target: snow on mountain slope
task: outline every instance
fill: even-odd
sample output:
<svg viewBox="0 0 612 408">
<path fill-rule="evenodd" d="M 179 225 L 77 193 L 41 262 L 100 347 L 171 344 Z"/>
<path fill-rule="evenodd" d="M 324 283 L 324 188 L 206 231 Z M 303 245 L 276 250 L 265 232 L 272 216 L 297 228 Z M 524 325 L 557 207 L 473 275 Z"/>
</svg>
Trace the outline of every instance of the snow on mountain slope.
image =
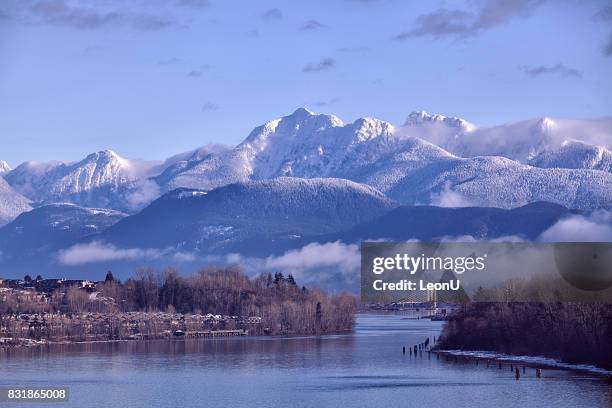
<svg viewBox="0 0 612 408">
<path fill-rule="evenodd" d="M 21 213 L 31 210 L 30 202 L 28 199 L 17 192 L 0 176 L 0 226 L 1 226 L 11 221 Z"/>
<path fill-rule="evenodd" d="M 575 209 L 612 208 L 612 175 L 608 173 L 577 170 L 539 169 L 499 157 L 459 158 L 432 143 L 412 136 L 403 129 L 397 132 L 389 123 L 370 118 L 360 119 L 346 125 L 335 116 L 314 114 L 302 107 L 291 115 L 271 121 L 257 128 L 237 147 L 217 155 L 212 154 L 172 174 L 166 173 L 156 179 L 166 189 L 181 187 L 208 189 L 234 182 L 288 176 L 307 178 L 320 177 L 337 177 L 367 184 L 406 204 L 444 204 L 444 193 L 459 195 L 466 205 L 470 204 L 506 208 L 520 206 L 536 201 L 550 201 Z M 420 112 L 412 115 L 408 125 L 422 130 L 430 126 L 475 134 L 474 126 L 461 119 L 432 116 Z M 520 145 L 512 145 L 505 150 L 513 156 L 532 157 Z M 544 121 L 536 127 L 540 133 L 553 124 Z"/>
<path fill-rule="evenodd" d="M 86 236 L 100 233 L 127 215 L 110 209 L 87 208 L 67 203 L 60 203 L 42 206 L 20 215 L 13 221 L 0 229 L 0 249 L 4 256 L 21 257 L 44 253 L 52 249 L 69 245 Z"/>
<path fill-rule="evenodd" d="M 85 206 L 112 208 L 128 211 L 132 211 L 141 207 L 152 199 L 158 197 L 158 189 L 156 184 L 139 177 L 142 170 L 137 164 L 121 157 L 109 150 L 106 150 L 91 154 L 79 162 L 70 164 L 56 163 L 48 163 L 42 164 L 31 162 L 24 163 L 5 175 L 6 180 L 18 191 L 35 201 L 46 203 L 61 202 L 70 202 Z"/>
<path fill-rule="evenodd" d="M 411 113 L 405 121 L 404 126 L 429 126 L 442 125 L 448 128 L 454 129 L 457 131 L 469 132 L 475 130 L 477 127 L 473 124 L 459 117 L 449 117 L 438 114 L 431 115 L 424 111 L 416 111 Z"/>
<path fill-rule="evenodd" d="M 555 169 L 544 169 L 521 164 L 506 158 L 490 156 L 468 159 L 454 158 L 433 162 L 416 171 L 410 173 L 387 192 L 390 197 L 407 204 L 431 204 L 443 206 L 488 206 L 502 208 L 513 208 L 540 201 L 552 202 L 573 209 L 587 210 L 612 208 L 612 174 L 593 170 Z"/>
<path fill-rule="evenodd" d="M 334 154 L 341 153 L 338 149 L 326 151 L 327 144 L 338 142 L 332 138 L 326 138 L 327 132 L 343 125 L 337 117 L 325 115 L 314 115 L 304 108 L 300 108 L 290 115 L 280 119 L 276 119 L 254 129 L 244 141 L 236 147 L 220 154 L 213 154 L 200 161 L 193 162 L 181 170 L 170 175 L 164 173 L 156 180 L 167 190 L 182 187 L 210 189 L 231 183 L 253 179 L 265 179 L 277 176 L 326 177 L 322 169 L 325 165 L 325 158 L 337 159 Z M 293 166 L 299 167 L 313 167 L 310 176 L 297 171 Z"/>
<path fill-rule="evenodd" d="M 121 247 L 171 248 L 207 251 L 234 241 L 256 236 L 275 237 L 297 237 L 308 234 L 319 234 L 349 228 L 357 223 L 372 219 L 385 213 L 397 205 L 375 189 L 346 180 L 334 179 L 303 179 L 283 177 L 264 181 L 254 181 L 232 184 L 208 191 L 188 189 L 178 189 L 165 194 L 139 213 L 124 219 L 109 229 L 100 237 L 105 241 Z"/>
<path fill-rule="evenodd" d="M 460 157 L 493 156 L 503 156 L 527 164 L 538 165 L 537 157 L 543 154 L 562 150 L 555 160 L 555 167 L 572 168 L 601 169 L 593 166 L 591 160 L 584 160 L 581 167 L 576 166 L 581 163 L 572 156 L 585 154 L 585 146 L 590 145 L 594 149 L 601 147 L 612 150 L 612 118 L 579 120 L 542 118 L 528 120 L 492 127 L 478 127 L 460 118 L 449 118 L 439 115 L 430 115 L 422 111 L 410 114 L 399 133 L 425 139 Z M 542 160 L 543 164 L 553 159 Z"/>
<path fill-rule="evenodd" d="M 91 154 L 80 162 L 71 164 L 40 164 L 28 162 L 5 174 L 5 178 L 14 189 L 36 202 L 46 203 L 67 201 L 86 206 L 104 207 L 133 212 L 143 207 L 162 193 L 178 188 L 209 190 L 229 184 L 287 176 L 303 178 L 341 178 L 367 184 L 406 204 L 466 205 L 471 204 L 508 208 L 540 200 L 551 201 L 575 209 L 612 208 L 610 188 L 610 150 L 591 142 L 612 143 L 612 119 L 581 121 L 538 119 L 489 128 L 480 128 L 460 118 L 416 112 L 412 113 L 401 128 L 373 118 L 364 118 L 345 124 L 336 116 L 313 113 L 301 107 L 290 115 L 270 121 L 254 129 L 243 142 L 233 148 L 212 145 L 173 156 L 160 165 L 144 167 L 135 161 L 125 160 L 109 150 Z"/>
<path fill-rule="evenodd" d="M 528 162 L 535 167 L 551 168 L 560 168 L 591 169 L 612 172 L 612 152 L 604 147 L 600 146 L 595 146 L 582 142 L 572 141 L 568 141 L 563 143 L 561 147 L 555 150 L 545 151 L 541 153 Z"/>
<path fill-rule="evenodd" d="M 162 163 L 150 170 L 152 175 L 160 175 L 165 172 L 167 172 L 166 176 L 177 173 L 185 168 L 191 163 L 200 161 L 210 154 L 219 154 L 230 149 L 231 147 L 220 144 L 208 144 L 195 149 L 174 155 L 168 158 Z"/>
<path fill-rule="evenodd" d="M 0 160 L 0 175 L 1 175 L 11 170 L 11 169 L 7 162 L 3 160 Z"/>
<path fill-rule="evenodd" d="M 273 120 L 253 130 L 243 142 L 231 150 L 218 154 L 213 154 L 200 161 L 196 161 L 174 174 L 163 174 L 156 179 L 166 190 L 181 187 L 208 189 L 238 181 L 265 179 L 284 176 L 308 178 L 325 177 L 335 177 L 354 179 L 372 166 L 381 166 L 380 160 L 410 147 L 414 160 L 425 160 L 450 155 L 446 152 L 428 143 L 411 138 L 403 139 L 395 136 L 393 126 L 386 122 L 369 118 L 363 118 L 346 125 L 334 115 L 315 114 L 301 107 L 291 115 Z M 418 163 L 406 163 L 405 166 L 418 166 Z"/>
<path fill-rule="evenodd" d="M 33 161 L 28 161 L 21 164 L 3 175 L 4 177 L 11 186 L 25 196 L 32 198 L 37 195 L 37 190 L 41 187 L 44 177 L 55 168 L 62 164 L 58 162 L 41 163 Z"/>
</svg>

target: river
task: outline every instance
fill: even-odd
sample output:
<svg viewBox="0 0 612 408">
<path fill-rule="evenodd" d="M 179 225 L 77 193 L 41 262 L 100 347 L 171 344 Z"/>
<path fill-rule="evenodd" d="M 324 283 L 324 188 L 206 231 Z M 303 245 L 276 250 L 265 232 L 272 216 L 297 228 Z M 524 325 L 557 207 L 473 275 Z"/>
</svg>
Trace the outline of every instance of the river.
<svg viewBox="0 0 612 408">
<path fill-rule="evenodd" d="M 443 323 L 426 320 L 408 320 L 399 315 L 363 315 L 358 315 L 355 333 L 314 337 L 254 337 L 113 343 L 55 346 L 38 349 L 14 350 L 0 354 L 0 386 L 69 387 L 70 401 L 43 406 L 136 408 L 173 407 L 404 407 L 542 407 L 612 407 L 612 387 L 600 378 L 577 372 L 545 368 L 542 379 L 536 378 L 534 369 L 528 368 L 518 382 L 508 366 L 500 370 L 495 364 L 488 368 L 481 362 L 477 367 L 474 361 L 457 363 L 425 353 L 417 358 L 402 354 L 402 348 L 439 335 Z M 3 403 L 7 406 L 25 407 L 37 404 L 22 403 Z"/>
</svg>

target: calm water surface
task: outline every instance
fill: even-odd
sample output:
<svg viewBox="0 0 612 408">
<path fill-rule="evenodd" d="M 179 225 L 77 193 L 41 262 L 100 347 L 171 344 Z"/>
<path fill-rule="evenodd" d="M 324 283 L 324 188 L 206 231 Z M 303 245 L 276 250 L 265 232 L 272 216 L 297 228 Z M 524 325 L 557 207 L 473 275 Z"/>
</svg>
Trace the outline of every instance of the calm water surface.
<svg viewBox="0 0 612 408">
<path fill-rule="evenodd" d="M 0 356 L 0 386 L 69 386 L 70 403 L 41 404 L 47 407 L 203 407 L 422 407 L 608 407 L 612 406 L 612 388 L 601 379 L 580 373 L 548 369 L 542 379 L 536 379 L 532 368 L 517 382 L 508 366 L 500 371 L 495 365 L 487 369 L 484 364 L 447 362 L 424 353 L 422 358 L 402 356 L 401 348 L 439 334 L 442 323 L 425 320 L 406 320 L 397 315 L 359 315 L 354 334 L 315 337 L 273 338 L 237 338 L 117 343 L 109 344 L 59 346 L 44 350 L 14 352 Z M 37 405 L 30 403 L 5 403 L 4 406 L 26 407 Z"/>
</svg>

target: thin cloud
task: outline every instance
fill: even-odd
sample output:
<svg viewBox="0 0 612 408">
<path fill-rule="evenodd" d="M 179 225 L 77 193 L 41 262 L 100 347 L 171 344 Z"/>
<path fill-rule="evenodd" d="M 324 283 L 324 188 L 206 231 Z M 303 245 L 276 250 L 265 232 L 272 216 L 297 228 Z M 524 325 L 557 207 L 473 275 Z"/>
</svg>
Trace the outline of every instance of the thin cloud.
<svg viewBox="0 0 612 408">
<path fill-rule="evenodd" d="M 339 241 L 321 244 L 317 243 L 309 244 L 299 249 L 288 251 L 282 255 L 277 257 L 268 257 L 265 261 L 265 268 L 268 269 L 302 273 L 309 270 L 318 270 L 324 268 L 333 268 L 345 274 L 358 274 L 360 263 L 360 258 L 359 247 L 354 244 L 345 244 Z"/>
<path fill-rule="evenodd" d="M 396 35 L 395 40 L 403 40 L 418 37 L 431 36 L 435 38 L 448 37 L 466 37 L 473 36 L 490 29 L 504 24 L 513 19 L 519 17 L 525 18 L 529 16 L 533 10 L 543 3 L 543 0 L 486 0 L 482 6 L 473 12 L 463 10 L 442 8 L 416 18 L 414 28 Z"/>
<path fill-rule="evenodd" d="M 252 38 L 258 38 L 260 35 L 258 30 L 257 29 L 253 29 L 251 30 L 250 30 L 246 33 L 247 37 Z"/>
<path fill-rule="evenodd" d="M 98 29 L 108 27 L 126 27 L 137 30 L 146 31 L 157 31 L 169 28 L 177 24 L 171 19 L 165 17 L 142 13 L 137 13 L 112 10 L 108 11 L 98 10 L 92 7 L 74 6 L 62 0 L 45 0 L 34 3 L 28 10 L 31 15 L 37 23 L 68 27 L 80 29 Z"/>
<path fill-rule="evenodd" d="M 311 73 L 312 72 L 318 72 L 327 71 L 336 68 L 336 61 L 332 58 L 328 57 L 321 60 L 321 61 L 314 63 L 309 63 L 303 68 L 303 72 Z"/>
<path fill-rule="evenodd" d="M 186 76 L 190 78 L 198 78 L 203 76 L 205 72 L 210 70 L 211 66 L 207 64 L 206 64 L 199 67 L 188 72 Z"/>
<path fill-rule="evenodd" d="M 262 18 L 267 21 L 277 21 L 282 19 L 283 15 L 281 10 L 277 8 L 273 8 L 266 11 L 262 14 Z"/>
<path fill-rule="evenodd" d="M 557 222 L 541 234 L 538 240 L 546 242 L 612 242 L 612 213 L 604 211 L 597 211 L 587 216 L 583 215 L 572 216 L 561 220 Z"/>
<path fill-rule="evenodd" d="M 340 101 L 340 98 L 336 97 L 333 98 L 329 100 L 325 100 L 314 102 L 313 105 L 319 107 L 326 107 L 335 104 Z"/>
<path fill-rule="evenodd" d="M 328 26 L 318 21 L 314 20 L 307 20 L 301 27 L 300 25 L 300 30 L 305 31 L 316 31 L 322 29 L 328 28 Z"/>
<path fill-rule="evenodd" d="M 157 250 L 151 249 L 146 250 L 137 248 L 123 249 L 117 248 L 113 245 L 100 242 L 93 242 L 86 244 L 77 244 L 65 250 L 61 250 L 58 254 L 58 259 L 61 264 L 68 265 L 79 265 L 87 263 L 94 263 L 107 261 L 132 260 L 144 258 L 155 259 L 159 257 L 161 253 Z"/>
<path fill-rule="evenodd" d="M 567 67 L 566 65 L 560 63 L 553 65 L 530 66 L 520 65 L 518 68 L 518 70 L 533 78 L 535 78 L 544 75 L 559 75 L 565 77 L 582 78 L 582 72 L 574 68 Z"/>
<path fill-rule="evenodd" d="M 345 53 L 359 53 L 368 51 L 370 49 L 367 47 L 340 47 L 342 48 L 338 48 L 337 51 Z"/>
<path fill-rule="evenodd" d="M 162 66 L 174 64 L 180 62 L 180 59 L 176 58 L 177 57 L 173 57 L 171 58 L 163 59 L 158 61 L 157 64 Z"/>
<path fill-rule="evenodd" d="M 201 109 L 202 112 L 206 112 L 219 110 L 221 108 L 216 104 L 211 102 L 207 102 L 205 103 L 204 103 Z"/>
<path fill-rule="evenodd" d="M 612 6 L 606 6 L 600 10 L 593 16 L 593 20 L 595 21 L 607 23 L 612 22 Z M 612 33 L 610 33 L 606 42 L 602 48 L 602 52 L 605 57 L 609 57 L 612 56 Z"/>
<path fill-rule="evenodd" d="M 444 207 L 454 208 L 465 207 L 469 207 L 476 206 L 477 204 L 468 199 L 460 193 L 456 191 L 452 190 L 450 183 L 446 183 L 444 187 L 440 192 L 431 194 L 430 199 L 430 204 L 435 206 Z"/>
<path fill-rule="evenodd" d="M 593 15 L 593 20 L 598 21 L 602 21 L 606 22 L 608 21 L 612 21 L 612 6 L 606 6 Z"/>
<path fill-rule="evenodd" d="M 60 250 L 57 254 L 57 259 L 61 264 L 72 266 L 94 263 L 116 261 L 152 260 L 161 259 L 171 259 L 177 262 L 191 262 L 196 259 L 195 255 L 185 252 L 175 251 L 171 249 L 135 248 L 119 248 L 107 243 L 99 241 L 83 244 L 77 244 L 64 250 Z"/>
<path fill-rule="evenodd" d="M 84 53 L 93 53 L 101 51 L 105 48 L 104 47 L 97 45 L 92 45 L 90 46 L 89 46 L 84 49 Z"/>
<path fill-rule="evenodd" d="M 179 6 L 192 8 L 199 9 L 203 8 L 207 8 L 211 6 L 211 4 L 209 0 L 176 0 L 175 4 Z"/>
<path fill-rule="evenodd" d="M 612 56 L 612 32 L 603 48 L 603 52 L 604 56 L 608 56 L 606 57 Z"/>
<path fill-rule="evenodd" d="M 346 0 L 347 2 L 356 3 L 367 4 L 371 4 L 380 3 L 384 1 L 385 0 Z"/>
</svg>

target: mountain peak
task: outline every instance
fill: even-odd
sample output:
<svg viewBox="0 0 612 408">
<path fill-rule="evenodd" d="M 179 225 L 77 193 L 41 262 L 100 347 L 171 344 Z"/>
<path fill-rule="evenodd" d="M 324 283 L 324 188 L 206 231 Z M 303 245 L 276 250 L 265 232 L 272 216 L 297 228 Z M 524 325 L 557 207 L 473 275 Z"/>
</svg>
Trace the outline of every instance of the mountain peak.
<svg viewBox="0 0 612 408">
<path fill-rule="evenodd" d="M 11 168 L 6 161 L 2 160 L 0 160 L 0 174 L 7 172 L 11 170 Z"/>
<path fill-rule="evenodd" d="M 121 157 L 113 151 L 109 149 L 105 149 L 91 154 L 86 157 L 90 158 L 89 157 L 97 159 L 99 158 L 114 159 L 121 159 Z"/>
<path fill-rule="evenodd" d="M 439 114 L 430 115 L 425 110 L 421 110 L 410 113 L 403 126 L 416 126 L 424 124 L 430 124 L 441 123 L 449 127 L 455 128 L 468 131 L 474 130 L 475 126 L 469 122 L 459 117 L 449 117 Z"/>
<path fill-rule="evenodd" d="M 314 112 L 305 107 L 298 107 L 290 116 L 302 115 L 306 115 L 310 116 L 315 114 Z"/>
<path fill-rule="evenodd" d="M 543 133 L 549 133 L 557 126 L 556 122 L 552 119 L 548 117 L 542 117 L 537 121 L 536 125 L 536 129 L 542 132 Z"/>
<path fill-rule="evenodd" d="M 112 150 L 106 149 L 90 154 L 78 164 L 95 163 L 98 165 L 110 165 L 117 166 L 120 168 L 126 168 L 130 166 L 130 161 L 120 156 Z"/>
</svg>

